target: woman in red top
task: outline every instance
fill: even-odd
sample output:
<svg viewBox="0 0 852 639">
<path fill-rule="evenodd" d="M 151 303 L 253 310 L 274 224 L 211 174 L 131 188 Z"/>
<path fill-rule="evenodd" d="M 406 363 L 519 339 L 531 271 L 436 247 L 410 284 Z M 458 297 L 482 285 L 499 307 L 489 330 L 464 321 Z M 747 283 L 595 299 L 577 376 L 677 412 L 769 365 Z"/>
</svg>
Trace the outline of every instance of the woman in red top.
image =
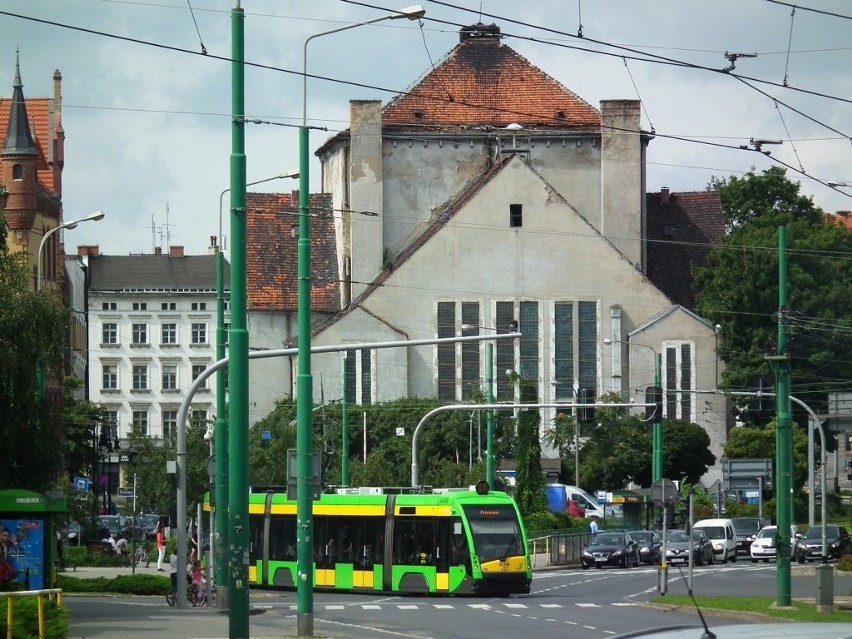
<svg viewBox="0 0 852 639">
<path fill-rule="evenodd" d="M 164 573 L 163 562 L 165 557 L 166 547 L 166 541 L 164 529 L 162 521 L 159 520 L 155 531 L 158 555 L 157 566 L 157 570 Z"/>
</svg>

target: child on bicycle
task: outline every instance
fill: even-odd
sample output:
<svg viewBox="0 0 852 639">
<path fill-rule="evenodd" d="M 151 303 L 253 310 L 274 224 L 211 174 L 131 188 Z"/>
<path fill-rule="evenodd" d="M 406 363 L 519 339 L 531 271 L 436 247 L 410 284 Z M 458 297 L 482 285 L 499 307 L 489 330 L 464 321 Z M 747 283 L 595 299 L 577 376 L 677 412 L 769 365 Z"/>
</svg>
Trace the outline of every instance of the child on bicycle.
<svg viewBox="0 0 852 639">
<path fill-rule="evenodd" d="M 196 597 L 196 601 L 200 603 L 197 605 L 204 605 L 204 586 L 203 581 L 201 561 L 196 559 L 192 563 L 192 568 L 191 577 L 192 583 L 195 589 Z"/>
</svg>

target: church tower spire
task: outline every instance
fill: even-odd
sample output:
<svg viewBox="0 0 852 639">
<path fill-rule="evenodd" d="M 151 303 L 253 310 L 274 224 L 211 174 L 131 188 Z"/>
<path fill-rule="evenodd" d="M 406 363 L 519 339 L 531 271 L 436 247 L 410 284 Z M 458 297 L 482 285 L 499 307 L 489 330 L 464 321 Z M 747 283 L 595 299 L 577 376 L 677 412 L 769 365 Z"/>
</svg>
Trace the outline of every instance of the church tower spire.
<svg viewBox="0 0 852 639">
<path fill-rule="evenodd" d="M 22 248 L 26 247 L 29 233 L 33 228 L 38 208 L 38 186 L 37 177 L 38 151 L 30 126 L 23 90 L 20 69 L 19 51 L 16 51 L 16 63 L 12 97 L 6 136 L 0 151 L 0 165 L 2 169 L 0 180 L 7 192 L 5 212 L 6 221 L 14 242 L 19 243 Z"/>
</svg>

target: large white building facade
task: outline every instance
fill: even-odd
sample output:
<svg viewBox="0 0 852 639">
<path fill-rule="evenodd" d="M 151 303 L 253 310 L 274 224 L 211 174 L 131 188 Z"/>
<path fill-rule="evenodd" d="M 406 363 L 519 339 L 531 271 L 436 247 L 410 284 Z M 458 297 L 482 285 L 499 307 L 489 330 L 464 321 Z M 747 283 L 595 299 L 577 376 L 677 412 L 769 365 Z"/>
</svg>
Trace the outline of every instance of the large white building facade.
<svg viewBox="0 0 852 639">
<path fill-rule="evenodd" d="M 409 397 L 437 397 L 448 404 L 463 400 L 472 385 L 481 387 L 488 376 L 485 344 L 422 346 L 383 350 L 369 349 L 369 342 L 425 339 L 506 331 L 515 321 L 523 338 L 495 343 L 495 397 L 498 402 L 512 401 L 514 392 L 504 372 L 511 369 L 536 382 L 540 402 L 571 401 L 574 384 L 592 389 L 597 397 L 611 390 L 641 402 L 647 387 L 654 384 L 656 354 L 661 356 L 666 415 L 696 422 L 708 432 L 718 465 L 704 478 L 708 484 L 721 476 L 721 456 L 731 413 L 723 396 L 692 392 L 714 389 L 720 374 L 715 329 L 649 278 L 650 252 L 669 249 L 649 243 L 645 151 L 653 136 L 640 128 L 640 103 L 635 100 L 604 100 L 596 109 L 502 43 L 498 27 L 480 24 L 462 29 L 460 43 L 406 93 L 385 104 L 369 100 L 351 101 L 350 128 L 325 142 L 317 152 L 322 165 L 322 190 L 328 196 L 335 264 L 325 266 L 339 284 L 323 289 L 324 311 L 329 311 L 328 295 L 337 295 L 339 312 L 327 318 L 315 317 L 314 345 L 366 344 L 346 361 L 343 377 L 339 353 L 313 356 L 314 401 L 340 398 L 345 377 L 351 400 L 366 403 Z M 280 362 L 264 376 L 283 380 L 283 397 L 292 393 L 292 362 Z M 656 268 L 674 280 L 688 278 L 689 265 L 656 261 Z M 673 246 L 688 221 L 677 217 L 665 224 L 665 234 Z M 252 331 L 250 342 L 273 341 L 275 336 Z M 253 391 L 252 401 L 271 406 L 272 398 Z M 549 428 L 554 415 L 543 410 L 541 429 Z M 261 243 L 249 247 L 260 254 L 272 251 Z M 285 305 L 275 311 L 286 318 L 294 309 Z M 315 295 L 321 275 L 313 273 Z"/>
<path fill-rule="evenodd" d="M 117 256 L 101 255 L 94 251 L 87 256 L 88 284 L 89 400 L 104 406 L 107 421 L 113 428 L 111 436 L 124 450 L 131 430 L 153 438 L 165 438 L 175 435 L 179 408 L 195 378 L 216 361 L 216 255 L 185 256 L 181 247 L 173 247 L 165 254 Z M 190 408 L 189 419 L 203 423 L 215 418 L 216 394 L 215 382 L 212 377 L 195 395 Z"/>
</svg>

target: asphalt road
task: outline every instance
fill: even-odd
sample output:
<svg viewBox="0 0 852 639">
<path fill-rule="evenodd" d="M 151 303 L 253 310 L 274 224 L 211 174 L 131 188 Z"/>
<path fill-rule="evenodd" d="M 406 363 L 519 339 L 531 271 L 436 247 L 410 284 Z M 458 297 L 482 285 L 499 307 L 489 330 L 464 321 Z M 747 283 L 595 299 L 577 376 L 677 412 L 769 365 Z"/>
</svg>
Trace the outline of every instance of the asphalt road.
<svg viewBox="0 0 852 639">
<path fill-rule="evenodd" d="M 531 595 L 500 598 L 420 597 L 343 593 L 315 593 L 313 603 L 315 636 L 348 639 L 375 637 L 425 639 L 493 639 L 522 636 L 526 639 L 584 639 L 609 636 L 638 628 L 700 622 L 692 610 L 663 610 L 645 605 L 648 600 L 657 596 L 658 575 L 655 566 L 631 569 L 582 570 L 572 569 L 535 572 Z M 188 639 L 223 639 L 229 636 L 229 616 L 209 607 L 180 610 L 168 607 L 162 597 L 106 597 L 66 596 L 65 601 L 71 615 L 70 639 L 138 639 L 156 637 L 184 637 Z M 773 564 L 741 563 L 695 569 L 693 587 L 697 595 L 735 594 L 772 596 L 775 592 L 775 572 Z M 296 636 L 296 593 L 253 591 L 249 622 L 251 637 L 263 638 Z M 794 598 L 813 597 L 816 585 L 812 570 L 794 568 L 792 584 Z M 685 581 L 677 571 L 670 572 L 668 587 L 670 594 L 686 594 Z M 835 579 L 835 594 L 848 595 L 852 590 L 852 577 L 840 573 Z M 101 569 L 78 569 L 78 576 L 105 572 Z M 714 617 L 713 626 L 742 620 Z"/>
</svg>

